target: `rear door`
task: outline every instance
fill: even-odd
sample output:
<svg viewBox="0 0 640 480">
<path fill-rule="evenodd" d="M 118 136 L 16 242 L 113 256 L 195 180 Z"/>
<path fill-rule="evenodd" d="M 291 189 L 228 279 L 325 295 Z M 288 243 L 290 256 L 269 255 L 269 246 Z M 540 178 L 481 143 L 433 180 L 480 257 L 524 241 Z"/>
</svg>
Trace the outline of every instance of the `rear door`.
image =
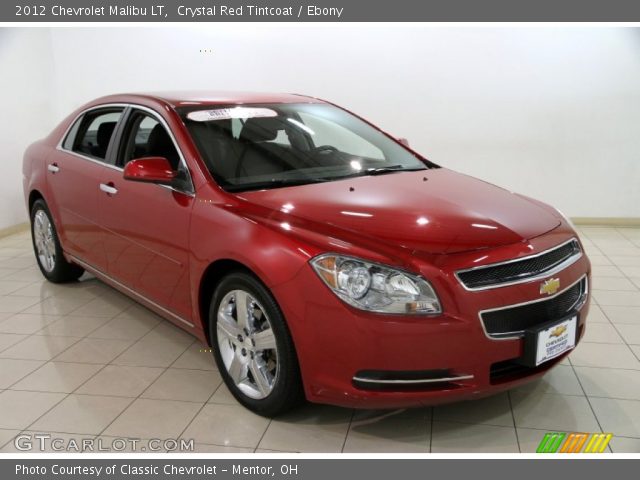
<svg viewBox="0 0 640 480">
<path fill-rule="evenodd" d="M 59 222 L 58 226 L 64 248 L 69 253 L 102 271 L 106 266 L 106 257 L 103 246 L 103 238 L 98 217 L 98 197 L 100 180 L 105 170 L 110 168 L 109 161 L 114 142 L 114 134 L 123 115 L 124 106 L 106 106 L 89 110 L 80 116 L 74 123 L 60 146 L 47 160 L 47 182 L 52 204 L 56 210 Z"/>
<path fill-rule="evenodd" d="M 147 109 L 131 107 L 123 126 L 115 159 L 115 168 L 103 170 L 101 179 L 104 191 L 100 193 L 98 201 L 109 275 L 183 319 L 188 319 L 192 316 L 188 266 L 189 256 L 189 227 L 191 211 L 195 199 L 189 173 L 175 141 L 163 119 L 156 113 Z M 151 156 L 167 158 L 182 179 L 172 187 L 132 181 L 123 179 L 123 167 L 130 160 Z"/>
</svg>

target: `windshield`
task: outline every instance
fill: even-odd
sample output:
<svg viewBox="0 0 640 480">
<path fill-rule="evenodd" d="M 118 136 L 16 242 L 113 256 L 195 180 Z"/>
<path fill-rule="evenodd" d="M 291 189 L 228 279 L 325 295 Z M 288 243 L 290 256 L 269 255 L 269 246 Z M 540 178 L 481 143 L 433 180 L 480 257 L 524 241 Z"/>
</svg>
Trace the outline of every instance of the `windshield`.
<svg viewBox="0 0 640 480">
<path fill-rule="evenodd" d="M 367 123 L 339 108 L 328 104 L 265 104 L 222 107 L 180 109 L 181 115 L 210 172 L 223 188 L 233 192 L 323 182 L 358 176 L 388 174 L 403 171 L 423 170 L 434 165 L 418 157 Z"/>
</svg>

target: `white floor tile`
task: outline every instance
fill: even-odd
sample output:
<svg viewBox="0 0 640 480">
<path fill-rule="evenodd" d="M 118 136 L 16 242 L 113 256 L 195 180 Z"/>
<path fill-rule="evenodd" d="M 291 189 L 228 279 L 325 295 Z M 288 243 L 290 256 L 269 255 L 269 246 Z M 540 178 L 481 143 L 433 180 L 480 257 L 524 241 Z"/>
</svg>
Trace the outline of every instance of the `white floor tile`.
<svg viewBox="0 0 640 480">
<path fill-rule="evenodd" d="M 71 394 L 29 427 L 33 430 L 68 433 L 87 434 L 98 434 L 110 424 L 131 402 L 131 398 L 101 396 L 79 395 Z"/>
<path fill-rule="evenodd" d="M 514 426 L 509 397 L 507 393 L 502 393 L 497 395 L 481 399 L 473 400 L 435 407 L 433 410 L 433 415 L 434 421 L 443 422 L 455 422 L 504 426 Z"/>
<path fill-rule="evenodd" d="M 347 453 L 389 453 L 430 452 L 431 413 L 429 408 L 412 409 L 389 411 L 355 411 L 347 436 L 343 451 Z"/>
<path fill-rule="evenodd" d="M 517 427 L 567 431 L 599 431 L 598 424 L 586 397 L 560 395 L 556 394 L 530 394 L 519 392 L 512 392 L 511 397 L 515 423 Z"/>
<path fill-rule="evenodd" d="M 0 357 L 5 358 L 44 360 L 50 360 L 66 350 L 80 340 L 75 337 L 41 336 L 34 335 L 27 338 L 0 353 Z"/>
<path fill-rule="evenodd" d="M 603 306 L 602 309 L 607 318 L 614 324 L 633 324 L 640 325 L 640 307 L 632 307 L 610 306 Z M 0 323 L 0 328 L 3 326 Z"/>
<path fill-rule="evenodd" d="M 0 417 L 0 428 L 7 429 L 23 429 L 27 427 L 61 401 L 66 394 L 58 393 L 31 392 L 6 390 L 0 394 L 0 412 L 10 412 L 10 414 L 3 413 Z"/>
<path fill-rule="evenodd" d="M 605 343 L 622 344 L 624 341 L 616 329 L 609 323 L 596 323 L 588 322 L 586 329 L 585 335 L 582 340 L 583 342 L 592 343 Z"/>
<path fill-rule="evenodd" d="M 293 412 L 274 419 L 271 423 L 259 444 L 260 448 L 290 451 L 309 452 L 340 452 L 345 442 L 352 414 L 351 410 L 335 407 L 315 405 L 307 405 Z"/>
<path fill-rule="evenodd" d="M 196 415 L 203 404 L 188 402 L 181 402 L 169 400 L 137 399 L 103 432 L 104 435 L 117 436 L 128 436 L 140 438 L 177 438 Z M 183 436 L 187 438 L 192 438 L 188 435 Z"/>
<path fill-rule="evenodd" d="M 614 436 L 610 442 L 610 446 L 613 453 L 640 453 L 640 438 L 631 438 Z"/>
<path fill-rule="evenodd" d="M 605 398 L 591 398 L 590 402 L 601 425 L 604 432 L 609 432 L 615 435 L 640 438 L 640 401 L 634 400 L 611 399 Z"/>
<path fill-rule="evenodd" d="M 627 345 L 619 344 L 587 343 L 581 342 L 570 356 L 571 363 L 575 366 L 603 367 L 610 368 L 633 369 L 640 369 L 640 363 L 635 357 Z"/>
<path fill-rule="evenodd" d="M 103 395 L 130 397 L 137 397 L 165 371 L 161 368 L 107 365 L 94 376 L 80 387 L 76 392 L 80 394 Z"/>
<path fill-rule="evenodd" d="M 49 392 L 69 393 L 73 391 L 93 376 L 102 367 L 97 365 L 57 362 L 49 362 L 44 365 L 12 386 L 11 389 L 16 390 L 27 390 Z"/>
<path fill-rule="evenodd" d="M 0 389 L 5 389 L 37 369 L 43 365 L 45 361 L 35 360 L 12 359 L 6 358 L 0 358 Z"/>
<path fill-rule="evenodd" d="M 177 369 L 171 368 L 164 371 L 144 392 L 140 397 L 147 398 L 202 402 L 207 402 L 212 395 L 222 383 L 221 375 L 216 371 Z"/>
<path fill-rule="evenodd" d="M 120 354 L 132 345 L 135 341 L 131 340 L 97 339 L 92 338 L 83 338 L 71 347 L 56 357 L 55 361 L 63 361 L 81 363 L 108 364 Z"/>
<path fill-rule="evenodd" d="M 518 453 L 519 450 L 515 427 L 504 427 L 492 425 L 478 425 L 438 422 L 434 421 L 432 433 L 431 448 L 431 453 L 452 453 L 457 452 L 480 453 Z"/>
<path fill-rule="evenodd" d="M 238 405 L 228 405 L 206 404 L 183 433 L 183 438 L 193 438 L 198 443 L 203 443 L 227 446 L 255 448 L 269 425 L 269 419 L 254 414 L 245 408 Z"/>
<path fill-rule="evenodd" d="M 631 370 L 600 368 L 581 367 L 575 366 L 575 370 L 585 391 L 588 396 L 640 400 L 640 370 Z"/>
</svg>

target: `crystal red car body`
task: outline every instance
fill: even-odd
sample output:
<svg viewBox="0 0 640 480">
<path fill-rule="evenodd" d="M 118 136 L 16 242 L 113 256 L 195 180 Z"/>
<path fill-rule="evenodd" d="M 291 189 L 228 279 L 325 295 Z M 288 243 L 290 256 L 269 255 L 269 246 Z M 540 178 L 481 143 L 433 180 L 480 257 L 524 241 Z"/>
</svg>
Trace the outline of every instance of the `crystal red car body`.
<svg viewBox="0 0 640 480">
<path fill-rule="evenodd" d="M 72 113 L 48 137 L 30 146 L 24 157 L 24 190 L 28 206 L 40 197 L 47 202 L 68 261 L 79 261 L 102 279 L 208 344 L 206 307 L 213 287 L 231 265 L 240 264 L 250 271 L 271 291 L 284 315 L 294 341 L 306 396 L 309 401 L 364 408 L 404 407 L 439 403 L 488 395 L 539 377 L 567 354 L 536 367 L 518 367 L 518 359 L 524 355 L 524 338 L 498 339 L 488 336 L 479 317 L 481 311 L 543 300 L 539 286 L 546 276 L 497 288 L 468 290 L 455 274 L 461 270 L 533 256 L 552 249 L 578 236 L 571 226 L 553 207 L 444 168 L 371 177 L 366 176 L 322 183 L 231 194 L 216 184 L 176 109 L 185 105 L 212 105 L 323 102 L 316 99 L 294 95 L 246 94 L 233 95 L 176 93 L 164 95 L 116 95 L 95 100 Z M 141 106 L 154 112 L 166 122 L 187 164 L 193 185 L 193 195 L 155 185 L 124 181 L 120 170 L 88 160 L 58 147 L 79 113 L 106 104 Z M 434 288 L 442 305 L 441 315 L 396 315 L 365 312 L 344 303 L 322 282 L 308 261 L 329 251 L 395 267 L 426 278 Z M 579 337 L 583 335 L 588 306 L 589 261 L 583 253 L 567 267 L 553 274 L 564 288 L 585 281 L 584 301 L 579 305 Z M 376 372 L 370 378 L 399 381 L 369 385 L 356 380 L 362 372 Z M 99 188 L 100 184 L 118 189 L 117 197 Z M 411 383 L 421 372 L 428 381 Z"/>
</svg>

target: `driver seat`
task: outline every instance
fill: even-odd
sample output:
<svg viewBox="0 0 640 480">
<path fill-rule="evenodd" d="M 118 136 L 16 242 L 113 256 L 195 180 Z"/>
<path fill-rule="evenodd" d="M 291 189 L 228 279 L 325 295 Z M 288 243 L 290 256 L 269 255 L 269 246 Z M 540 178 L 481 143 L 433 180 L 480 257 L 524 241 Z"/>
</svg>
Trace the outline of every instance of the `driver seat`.
<svg viewBox="0 0 640 480">
<path fill-rule="evenodd" d="M 236 169 L 236 177 L 247 176 L 246 177 L 267 175 L 279 173 L 289 169 L 287 164 L 273 152 L 271 151 L 269 143 L 277 138 L 279 131 L 284 130 L 282 119 L 275 117 L 269 117 L 265 118 L 251 118 L 247 119 L 239 135 L 239 140 L 245 147 L 238 158 Z"/>
</svg>

